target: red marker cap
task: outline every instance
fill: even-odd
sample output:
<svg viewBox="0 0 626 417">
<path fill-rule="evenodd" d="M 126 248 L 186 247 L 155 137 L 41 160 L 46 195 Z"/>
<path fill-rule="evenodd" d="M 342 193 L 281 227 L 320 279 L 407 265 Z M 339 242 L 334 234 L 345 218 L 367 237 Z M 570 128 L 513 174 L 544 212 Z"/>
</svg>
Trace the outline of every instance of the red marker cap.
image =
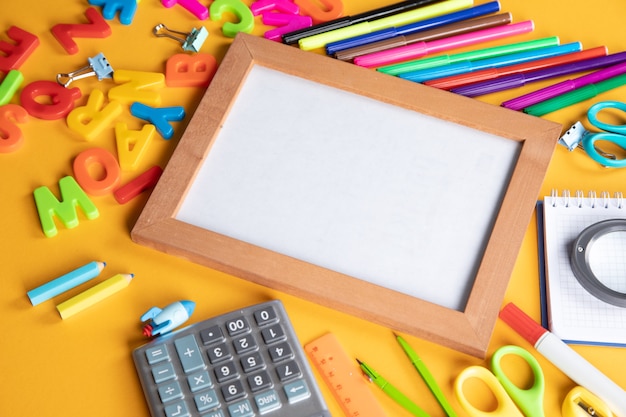
<svg viewBox="0 0 626 417">
<path fill-rule="evenodd" d="M 512 328 L 530 343 L 534 346 L 537 342 L 547 331 L 547 330 L 538 324 L 529 316 L 513 303 L 509 303 L 500 312 L 499 317 Z"/>
</svg>

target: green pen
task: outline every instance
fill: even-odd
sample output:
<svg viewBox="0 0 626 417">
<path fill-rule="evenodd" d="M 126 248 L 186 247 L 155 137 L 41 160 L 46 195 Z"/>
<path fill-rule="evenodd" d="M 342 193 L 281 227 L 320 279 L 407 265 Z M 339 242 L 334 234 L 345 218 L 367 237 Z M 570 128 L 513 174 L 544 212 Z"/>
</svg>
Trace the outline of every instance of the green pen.
<svg viewBox="0 0 626 417">
<path fill-rule="evenodd" d="M 535 116 L 541 116 L 575 104 L 592 98 L 600 94 L 619 87 L 626 85 L 626 74 L 622 74 L 594 84 L 590 84 L 538 103 L 523 109 L 524 112 Z"/>
<path fill-rule="evenodd" d="M 395 335 L 398 342 L 405 352 L 409 359 L 439 403 L 449 417 L 458 417 L 449 403 L 432 375 L 418 355 L 416 353 L 401 336 Z"/>
<path fill-rule="evenodd" d="M 377 68 L 377 71 L 396 76 L 403 73 L 430 68 L 465 61 L 470 61 L 501 56 L 513 53 L 528 51 L 548 47 L 559 46 L 559 37 L 548 37 L 539 39 L 487 48 L 455 54 L 447 55 L 441 55 L 428 58 L 424 58 L 381 67 Z"/>
<path fill-rule="evenodd" d="M 390 384 L 387 380 L 382 377 L 370 367 L 368 365 L 357 359 L 361 369 L 367 377 L 392 399 L 412 414 L 419 417 L 431 417 L 427 413 L 413 402 L 396 388 Z"/>
</svg>

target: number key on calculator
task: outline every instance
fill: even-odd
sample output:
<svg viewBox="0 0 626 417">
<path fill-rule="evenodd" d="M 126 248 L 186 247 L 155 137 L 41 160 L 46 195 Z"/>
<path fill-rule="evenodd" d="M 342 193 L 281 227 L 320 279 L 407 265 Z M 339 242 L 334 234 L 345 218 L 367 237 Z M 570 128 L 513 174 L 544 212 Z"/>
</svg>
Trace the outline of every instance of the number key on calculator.
<svg viewBox="0 0 626 417">
<path fill-rule="evenodd" d="M 279 417 L 331 417 L 315 381 L 308 363 L 281 301 L 275 300 L 251 306 L 196 323 L 175 332 L 161 336 L 134 350 L 133 357 L 152 417 L 252 417 L 256 416 Z"/>
</svg>

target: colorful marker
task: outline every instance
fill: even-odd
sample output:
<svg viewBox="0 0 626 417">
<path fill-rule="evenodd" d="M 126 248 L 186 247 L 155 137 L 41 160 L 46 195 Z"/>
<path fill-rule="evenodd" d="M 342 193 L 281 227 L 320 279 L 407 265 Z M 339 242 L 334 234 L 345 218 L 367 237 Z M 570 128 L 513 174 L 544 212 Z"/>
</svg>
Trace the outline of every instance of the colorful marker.
<svg viewBox="0 0 626 417">
<path fill-rule="evenodd" d="M 508 66 L 486 69 L 437 79 L 426 82 L 425 84 L 440 89 L 450 90 L 465 86 L 472 85 L 495 79 L 499 79 L 512 74 L 528 73 L 548 68 L 552 68 L 563 65 L 599 57 L 606 56 L 608 49 L 605 47 L 599 47 L 586 50 L 522 63 Z"/>
<path fill-rule="evenodd" d="M 413 10 L 374 20 L 363 22 L 358 24 L 303 38 L 298 41 L 299 47 L 304 50 L 311 50 L 323 47 L 328 43 L 384 29 L 407 24 L 471 6 L 473 2 L 472 0 L 448 0 Z"/>
<path fill-rule="evenodd" d="M 506 55 L 499 57 L 481 60 L 462 62 L 430 69 L 417 71 L 401 74 L 400 77 L 409 80 L 422 83 L 433 79 L 455 75 L 490 68 L 512 65 L 544 58 L 580 51 L 582 46 L 579 42 L 576 42 L 554 47 L 546 48 Z"/>
<path fill-rule="evenodd" d="M 377 68 L 377 71 L 397 76 L 403 73 L 442 66 L 460 62 L 491 58 L 520 52 L 555 46 L 559 45 L 559 37 L 549 37 L 533 40 L 486 48 L 449 55 L 442 55 L 414 60 L 392 65 Z"/>
<path fill-rule="evenodd" d="M 533 105 L 592 83 L 596 83 L 621 74 L 626 73 L 626 63 L 620 63 L 604 69 L 570 80 L 566 80 L 558 83 L 515 98 L 502 103 L 502 106 L 508 108 L 515 110 L 519 110 Z"/>
<path fill-rule="evenodd" d="M 27 294 L 33 306 L 37 305 L 54 297 L 62 293 L 78 286 L 98 276 L 107 264 L 102 262 L 93 261 L 46 283 L 32 290 L 27 292 Z"/>
<path fill-rule="evenodd" d="M 413 44 L 361 56 L 355 58 L 353 62 L 357 65 L 370 68 L 388 65 L 395 63 L 419 58 L 423 56 L 440 52 L 447 50 L 499 39 L 520 34 L 528 33 L 534 30 L 534 24 L 532 20 L 528 20 L 522 22 L 500 26 L 429 42 L 418 42 Z"/>
<path fill-rule="evenodd" d="M 477 17 L 496 12 L 500 10 L 500 5 L 497 0 L 492 2 L 436 17 L 419 21 L 411 24 L 398 27 L 394 27 L 330 43 L 326 44 L 326 54 L 333 55 L 344 50 L 396 37 L 406 36 L 458 22 L 465 21 Z"/>
<path fill-rule="evenodd" d="M 553 334 L 539 325 L 513 303 L 508 303 L 499 314 L 500 318 L 531 344 L 540 353 L 575 382 L 587 389 L 605 402 L 613 412 L 620 416 L 626 416 L 626 392 L 614 382 Z"/>
<path fill-rule="evenodd" d="M 133 274 L 118 274 L 110 278 L 57 305 L 57 309 L 63 319 L 66 319 L 103 300 L 125 288 L 130 284 L 134 276 Z"/>
</svg>

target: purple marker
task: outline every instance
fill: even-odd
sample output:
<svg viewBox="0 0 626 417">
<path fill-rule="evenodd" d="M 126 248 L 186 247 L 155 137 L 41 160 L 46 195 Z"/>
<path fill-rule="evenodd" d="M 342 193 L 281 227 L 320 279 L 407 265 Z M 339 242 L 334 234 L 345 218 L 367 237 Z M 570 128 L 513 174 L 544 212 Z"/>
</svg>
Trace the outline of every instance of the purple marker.
<svg viewBox="0 0 626 417">
<path fill-rule="evenodd" d="M 500 105 L 504 107 L 515 110 L 521 110 L 527 107 L 554 97 L 590 84 L 594 84 L 607 79 L 626 73 L 626 61 L 572 80 L 567 80 L 518 97 L 504 102 Z"/>
<path fill-rule="evenodd" d="M 556 66 L 524 73 L 519 73 L 458 87 L 451 90 L 452 92 L 469 97 L 473 97 L 487 94 L 509 89 L 520 87 L 530 83 L 575 73 L 600 69 L 621 63 L 626 61 L 626 51 L 614 54 Z"/>
</svg>

